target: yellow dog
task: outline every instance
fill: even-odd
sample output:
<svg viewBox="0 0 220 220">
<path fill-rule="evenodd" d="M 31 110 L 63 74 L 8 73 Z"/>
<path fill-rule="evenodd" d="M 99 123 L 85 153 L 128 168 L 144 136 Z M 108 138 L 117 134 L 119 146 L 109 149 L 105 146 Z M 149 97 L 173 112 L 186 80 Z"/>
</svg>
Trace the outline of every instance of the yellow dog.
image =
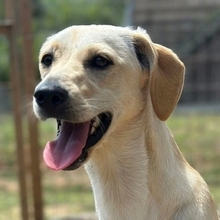
<svg viewBox="0 0 220 220">
<path fill-rule="evenodd" d="M 179 150 L 165 122 L 175 108 L 181 94 L 184 80 L 184 65 L 171 50 L 160 45 L 153 43 L 147 33 L 140 28 L 136 30 L 130 28 L 96 25 L 89 26 L 72 26 L 48 38 L 40 52 L 39 63 L 42 80 L 36 88 L 34 96 L 34 111 L 39 119 L 55 118 L 58 122 L 58 135 L 56 140 L 47 143 L 44 153 L 44 160 L 49 167 L 55 170 L 70 170 L 75 169 L 84 164 L 93 188 L 97 212 L 99 220 L 218 220 L 217 212 L 207 186 L 202 177 L 188 164 Z"/>
</svg>

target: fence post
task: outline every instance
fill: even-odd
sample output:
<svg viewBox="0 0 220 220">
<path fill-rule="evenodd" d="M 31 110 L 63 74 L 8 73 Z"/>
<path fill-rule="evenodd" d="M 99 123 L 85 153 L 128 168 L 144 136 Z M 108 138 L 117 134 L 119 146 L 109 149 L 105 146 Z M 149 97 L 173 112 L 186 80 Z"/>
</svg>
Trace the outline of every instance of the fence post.
<svg viewBox="0 0 220 220">
<path fill-rule="evenodd" d="M 10 58 L 10 76 L 12 99 L 12 107 L 14 118 L 15 127 L 16 145 L 16 151 L 18 167 L 19 191 L 20 200 L 21 206 L 21 212 L 22 220 L 29 220 L 28 207 L 27 182 L 27 176 L 25 160 L 24 155 L 24 145 L 22 119 L 22 105 L 21 107 L 22 99 L 21 88 L 20 75 L 19 70 L 21 69 L 19 64 L 18 47 L 17 43 L 18 31 L 18 27 L 16 23 L 15 14 L 14 16 L 14 11 L 16 11 L 16 5 L 14 0 L 5 0 L 5 18 L 11 22 L 11 25 L 8 26 L 8 31 L 7 35 L 9 40 Z"/>
<path fill-rule="evenodd" d="M 35 86 L 35 69 L 33 57 L 33 36 L 31 26 L 31 13 L 32 9 L 31 8 L 31 4 L 30 0 L 21 0 L 21 17 L 22 29 L 23 49 L 24 77 L 25 93 L 27 97 L 28 102 L 32 103 L 32 98 Z M 39 155 L 40 150 L 38 140 L 38 132 L 37 119 L 33 118 L 31 113 L 28 110 L 27 118 L 29 131 L 28 135 L 29 141 L 30 163 L 31 174 L 32 184 L 32 195 L 33 199 L 34 217 L 35 220 L 43 220 L 42 190 L 41 181 L 41 177 Z M 32 113 L 32 108 L 31 111 Z"/>
</svg>

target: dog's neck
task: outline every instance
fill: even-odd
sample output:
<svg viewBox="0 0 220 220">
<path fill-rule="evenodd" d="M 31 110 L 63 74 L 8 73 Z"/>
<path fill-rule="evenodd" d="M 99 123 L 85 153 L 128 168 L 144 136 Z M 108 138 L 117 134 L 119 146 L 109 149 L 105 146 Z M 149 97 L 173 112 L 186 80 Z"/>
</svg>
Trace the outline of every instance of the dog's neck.
<svg viewBox="0 0 220 220">
<path fill-rule="evenodd" d="M 94 193 L 97 212 L 100 220 L 120 220 L 124 219 L 128 220 L 139 219 L 149 219 L 149 212 L 156 212 L 157 210 L 148 211 L 148 207 L 157 207 L 151 204 L 155 202 L 149 190 L 149 183 L 148 178 L 149 172 L 149 167 L 148 154 L 153 152 L 149 152 L 152 146 L 153 145 L 162 144 L 168 147 L 172 143 L 159 143 L 152 137 L 148 137 L 149 135 L 153 136 L 157 133 L 163 134 L 169 132 L 165 123 L 158 120 L 158 123 L 165 125 L 161 126 L 155 127 L 155 132 L 148 132 L 147 128 L 150 121 L 143 123 L 145 116 L 139 118 L 138 122 L 135 118 L 135 123 L 130 122 L 126 126 L 126 130 L 121 130 L 121 133 L 116 132 L 114 140 L 109 140 L 100 147 L 96 149 L 89 161 L 85 167 L 90 178 Z M 147 143 L 149 138 L 151 140 L 154 139 L 154 143 Z M 162 139 L 165 141 L 170 142 L 170 140 Z"/>
<path fill-rule="evenodd" d="M 147 185 L 147 166 L 146 149 L 143 142 L 139 141 L 144 139 L 143 134 L 131 137 L 132 134 L 129 134 L 130 139 L 125 142 L 112 143 L 111 147 L 103 145 L 101 149 L 98 148 L 90 160 L 86 165 L 86 169 L 91 181 L 94 193 L 97 212 L 100 220 L 139 219 L 137 213 L 141 214 L 146 211 L 147 196 L 148 192 Z"/>
</svg>

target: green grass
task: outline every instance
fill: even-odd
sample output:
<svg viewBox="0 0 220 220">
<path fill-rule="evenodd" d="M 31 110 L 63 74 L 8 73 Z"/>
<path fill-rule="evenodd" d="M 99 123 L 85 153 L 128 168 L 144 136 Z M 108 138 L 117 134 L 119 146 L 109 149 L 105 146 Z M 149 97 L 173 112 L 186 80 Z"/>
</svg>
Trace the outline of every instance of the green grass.
<svg viewBox="0 0 220 220">
<path fill-rule="evenodd" d="M 220 166 L 219 162 L 220 156 L 220 115 L 206 115 L 194 114 L 188 115 L 180 115 L 174 114 L 167 122 L 173 134 L 178 145 L 190 164 L 199 171 L 209 185 L 212 194 L 217 205 L 220 206 Z M 43 177 L 43 193 L 45 208 L 44 208 L 47 219 L 50 219 L 55 216 L 69 216 L 75 213 L 94 211 L 94 203 L 90 184 L 87 176 L 82 168 L 73 172 L 55 172 L 47 169 L 43 161 L 41 161 L 41 166 Z M 5 220 L 10 219 L 19 220 L 19 200 L 15 146 L 13 121 L 11 115 L 0 115 L 0 191 L 0 210 L 1 220 Z M 40 124 L 40 132 L 41 136 L 40 141 L 42 148 L 48 140 L 55 138 L 56 134 L 56 124 L 51 120 Z"/>
<path fill-rule="evenodd" d="M 168 120 L 168 124 L 174 135 L 175 139 L 177 143 L 187 160 L 203 177 L 209 186 L 211 192 L 218 206 L 220 205 L 220 147 L 220 131 L 219 127 L 220 123 L 220 115 L 206 115 L 194 114 L 192 115 L 183 116 L 179 115 L 174 115 Z"/>
</svg>

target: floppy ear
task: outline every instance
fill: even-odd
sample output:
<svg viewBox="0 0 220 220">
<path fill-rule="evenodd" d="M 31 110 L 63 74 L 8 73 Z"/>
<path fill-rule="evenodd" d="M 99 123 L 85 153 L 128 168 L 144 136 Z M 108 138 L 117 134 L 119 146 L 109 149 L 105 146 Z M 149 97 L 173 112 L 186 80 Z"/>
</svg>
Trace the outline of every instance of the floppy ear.
<svg viewBox="0 0 220 220">
<path fill-rule="evenodd" d="M 150 71 L 153 65 L 155 54 L 155 53 L 151 40 L 149 36 L 144 30 L 140 29 L 138 29 L 137 32 L 134 33 L 133 38 L 133 43 L 137 59 L 138 59 L 142 67 L 142 69 Z"/>
<path fill-rule="evenodd" d="M 136 55 L 143 69 L 150 72 L 150 94 L 154 111 L 156 115 L 160 120 L 165 121 L 170 115 L 174 109 L 178 102 L 181 94 L 184 82 L 185 68 L 183 64 L 176 55 L 169 49 L 160 45 L 152 43 L 150 37 L 142 30 L 137 30 L 133 37 L 133 41 Z"/>
<path fill-rule="evenodd" d="M 154 67 L 151 73 L 151 81 L 150 88 L 151 98 L 154 110 L 157 116 L 160 120 L 165 121 L 170 115 L 174 109 L 178 102 L 183 88 L 185 72 L 185 68 L 183 64 L 179 59 L 176 54 L 174 54 L 171 50 L 167 48 L 157 44 L 153 44 L 157 52 L 156 61 L 155 59 Z"/>
</svg>

